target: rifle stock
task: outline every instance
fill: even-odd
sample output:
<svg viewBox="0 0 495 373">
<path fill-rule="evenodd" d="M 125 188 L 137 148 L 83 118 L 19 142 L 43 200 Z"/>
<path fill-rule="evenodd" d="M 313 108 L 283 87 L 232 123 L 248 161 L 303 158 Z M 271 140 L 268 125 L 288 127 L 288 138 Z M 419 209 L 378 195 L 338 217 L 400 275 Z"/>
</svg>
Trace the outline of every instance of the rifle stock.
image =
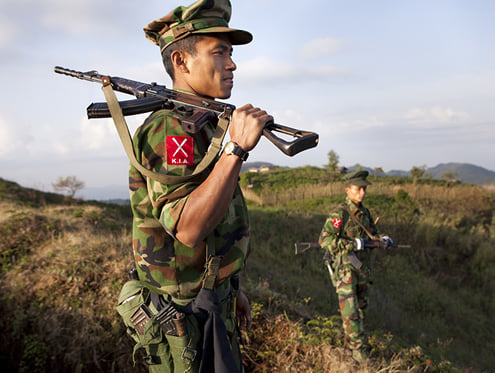
<svg viewBox="0 0 495 373">
<path fill-rule="evenodd" d="M 295 242 L 294 247 L 295 245 L 295 254 L 297 255 L 305 252 L 313 248 L 314 248 L 318 249 L 322 247 L 318 244 L 320 243 L 312 242 Z"/>
<path fill-rule="evenodd" d="M 137 99 L 119 102 L 124 115 L 133 115 L 176 106 L 192 110 L 198 109 L 211 111 L 218 116 L 222 115 L 230 117 L 236 106 L 169 89 L 164 86 L 153 83 L 144 83 L 123 78 L 103 75 L 94 70 L 86 72 L 77 71 L 57 66 L 53 69 L 57 73 L 89 81 L 102 83 L 104 79 L 109 80 L 113 90 L 124 93 L 134 95 Z M 300 152 L 318 146 L 319 137 L 317 133 L 296 129 L 271 122 L 264 127 L 263 135 L 286 155 L 293 156 Z M 89 119 L 111 117 L 110 111 L 106 103 L 93 103 L 87 107 L 87 114 Z M 276 132 L 293 137 L 292 141 L 287 141 L 274 134 Z"/>
</svg>

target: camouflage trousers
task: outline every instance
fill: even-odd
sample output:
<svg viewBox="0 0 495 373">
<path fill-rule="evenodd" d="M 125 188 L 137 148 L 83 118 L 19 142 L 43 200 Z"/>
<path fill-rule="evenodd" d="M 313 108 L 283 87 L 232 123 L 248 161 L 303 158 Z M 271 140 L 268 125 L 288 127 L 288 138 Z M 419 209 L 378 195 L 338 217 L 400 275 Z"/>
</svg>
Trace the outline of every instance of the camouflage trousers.
<svg viewBox="0 0 495 373">
<path fill-rule="evenodd" d="M 117 309 L 125 324 L 127 332 L 136 342 L 133 353 L 133 359 L 135 363 L 136 351 L 140 348 L 144 348 L 145 352 L 144 359 L 149 368 L 149 373 L 198 373 L 202 359 L 203 339 L 203 326 L 193 313 L 186 315 L 185 320 L 186 333 L 180 336 L 166 334 L 158 322 L 152 318 L 142 318 L 143 322 L 138 324 L 139 329 L 133 320 L 133 316 L 137 310 L 144 306 L 154 315 L 158 312 L 150 298 L 150 291 L 139 280 L 131 280 L 126 282 L 120 293 Z M 241 373 L 244 372 L 239 345 L 239 336 L 234 308 L 235 307 L 233 295 L 230 291 L 230 285 L 223 289 L 221 316 L 224 322 L 233 357 Z"/>
<path fill-rule="evenodd" d="M 144 346 L 148 356 L 155 356 L 158 358 L 156 363 L 149 365 L 149 373 L 199 373 L 202 357 L 201 353 L 203 337 L 200 327 L 197 320 L 194 315 L 186 315 L 186 322 L 188 335 L 184 337 L 175 337 L 161 334 L 161 338 L 156 340 L 156 343 Z M 232 351 L 234 359 L 238 365 L 238 373 L 243 373 L 244 369 L 241 356 L 237 323 L 233 309 L 233 301 L 222 302 L 222 317 L 224 320 L 227 331 L 227 335 Z M 186 351 L 194 353 L 188 357 L 185 353 Z"/>
<path fill-rule="evenodd" d="M 361 270 L 357 270 L 351 264 L 344 264 L 339 268 L 338 279 L 336 290 L 339 302 L 339 307 L 343 324 L 343 328 L 345 336 L 345 343 L 348 348 L 353 350 L 363 348 L 367 343 L 363 323 L 369 298 L 369 270 L 363 266 Z"/>
</svg>

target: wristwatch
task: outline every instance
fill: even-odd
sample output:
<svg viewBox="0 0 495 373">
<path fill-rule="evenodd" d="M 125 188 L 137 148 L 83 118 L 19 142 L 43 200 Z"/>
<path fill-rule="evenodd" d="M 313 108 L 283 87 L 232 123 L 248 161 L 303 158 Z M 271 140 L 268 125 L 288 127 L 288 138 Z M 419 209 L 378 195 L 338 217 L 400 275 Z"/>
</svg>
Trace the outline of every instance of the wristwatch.
<svg viewBox="0 0 495 373">
<path fill-rule="evenodd" d="M 249 155 L 249 153 L 243 150 L 239 145 L 232 141 L 230 141 L 225 145 L 224 149 L 224 153 L 228 155 L 235 155 L 239 157 L 242 161 L 246 161 Z"/>
</svg>

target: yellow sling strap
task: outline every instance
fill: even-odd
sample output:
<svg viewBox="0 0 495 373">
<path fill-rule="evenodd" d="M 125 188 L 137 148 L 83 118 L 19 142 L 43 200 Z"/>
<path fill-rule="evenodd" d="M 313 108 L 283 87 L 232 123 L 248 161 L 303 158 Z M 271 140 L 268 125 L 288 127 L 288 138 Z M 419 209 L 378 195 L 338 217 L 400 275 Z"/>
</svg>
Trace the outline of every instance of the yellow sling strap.
<svg viewBox="0 0 495 373">
<path fill-rule="evenodd" d="M 200 175 L 211 163 L 220 152 L 223 140 L 230 122 L 228 117 L 223 115 L 219 118 L 218 123 L 209 148 L 206 154 L 194 170 L 191 175 L 178 176 L 174 175 L 167 175 L 152 171 L 144 167 L 136 158 L 130 133 L 119 103 L 111 86 L 110 78 L 106 77 L 102 79 L 103 85 L 102 89 L 104 93 L 111 115 L 118 133 L 127 155 L 132 165 L 143 175 L 163 184 L 174 184 L 186 182 Z"/>
<path fill-rule="evenodd" d="M 351 218 L 356 224 L 358 224 L 369 237 L 371 240 L 375 240 L 377 239 L 376 236 L 372 235 L 366 227 L 357 219 L 345 205 L 342 205 L 341 207 Z"/>
<path fill-rule="evenodd" d="M 221 260 L 223 259 L 223 256 L 216 256 L 215 247 L 214 231 L 208 235 L 206 242 L 206 254 L 205 271 L 203 274 L 203 280 L 202 287 L 210 290 L 214 290 L 215 281 L 218 276 L 220 267 Z"/>
</svg>

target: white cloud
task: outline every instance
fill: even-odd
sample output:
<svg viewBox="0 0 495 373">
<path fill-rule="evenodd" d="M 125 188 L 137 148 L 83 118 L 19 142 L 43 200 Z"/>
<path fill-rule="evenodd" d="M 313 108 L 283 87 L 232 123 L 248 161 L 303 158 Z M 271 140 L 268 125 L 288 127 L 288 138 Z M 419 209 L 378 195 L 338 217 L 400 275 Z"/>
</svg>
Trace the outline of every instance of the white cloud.
<svg viewBox="0 0 495 373">
<path fill-rule="evenodd" d="M 281 83 L 292 82 L 305 82 L 309 80 L 318 81 L 326 81 L 327 79 L 344 77 L 349 74 L 346 70 L 329 65 L 319 65 L 315 66 L 312 64 L 303 66 L 290 62 L 275 60 L 265 56 L 260 56 L 241 63 L 238 72 L 235 72 L 235 76 L 242 80 L 242 84 L 257 83 L 262 82 L 271 84 L 276 82 Z"/>
<path fill-rule="evenodd" d="M 341 50 L 344 44 L 342 40 L 330 37 L 325 38 L 315 39 L 310 41 L 303 45 L 301 49 L 301 53 L 304 58 L 317 58 L 329 55 Z"/>
<path fill-rule="evenodd" d="M 99 30 L 107 24 L 104 20 L 104 15 L 109 15 L 110 13 L 108 8 L 109 2 L 105 3 L 100 1 L 90 0 L 80 1 L 82 0 L 73 0 L 69 1 L 61 0 L 44 0 L 41 9 L 40 20 L 42 25 L 50 29 L 60 29 L 72 34 L 86 33 L 92 30 Z"/>
<path fill-rule="evenodd" d="M 261 80 L 294 77 L 298 71 L 293 64 L 285 62 L 276 61 L 268 57 L 261 56 L 242 63 L 242 67 L 234 74 L 243 77 L 252 78 Z"/>
<path fill-rule="evenodd" d="M 5 155 L 9 153 L 17 147 L 20 141 L 18 136 L 12 128 L 12 126 L 9 126 L 7 121 L 0 117 L 0 155 Z"/>
<path fill-rule="evenodd" d="M 13 42 L 17 33 L 18 28 L 16 24 L 10 18 L 3 14 L 0 14 L 0 22 L 1 26 L 0 39 L 0 48 L 6 47 L 12 42 Z"/>
<path fill-rule="evenodd" d="M 110 118 L 105 119 L 91 120 L 85 118 L 82 119 L 78 130 L 79 134 L 76 145 L 79 152 L 90 152 L 94 155 L 105 156 L 109 156 L 122 153 L 123 149 L 120 139 L 112 119 Z M 128 124 L 128 125 L 132 137 L 132 120 Z M 125 120 L 129 122 L 129 117 Z"/>
<path fill-rule="evenodd" d="M 430 108 L 415 108 L 411 109 L 404 115 L 405 119 L 412 123 L 421 125 L 422 124 L 429 124 L 433 123 L 440 124 L 449 124 L 463 122 L 471 118 L 468 113 L 460 111 L 456 111 L 449 107 L 434 106 Z"/>
<path fill-rule="evenodd" d="M 138 9 L 134 2 L 125 2 L 117 4 L 110 1 L 88 0 L 46 0 L 42 1 L 34 0 L 5 0 L 0 5 L 2 32 L 0 42 L 12 34 L 12 30 L 16 31 L 16 38 L 25 38 L 30 34 L 39 34 L 46 30 L 55 30 L 62 35 L 66 33 L 73 35 L 88 33 L 112 33 L 116 35 L 127 30 L 120 28 L 116 29 L 115 25 L 123 21 L 126 11 Z"/>
</svg>

